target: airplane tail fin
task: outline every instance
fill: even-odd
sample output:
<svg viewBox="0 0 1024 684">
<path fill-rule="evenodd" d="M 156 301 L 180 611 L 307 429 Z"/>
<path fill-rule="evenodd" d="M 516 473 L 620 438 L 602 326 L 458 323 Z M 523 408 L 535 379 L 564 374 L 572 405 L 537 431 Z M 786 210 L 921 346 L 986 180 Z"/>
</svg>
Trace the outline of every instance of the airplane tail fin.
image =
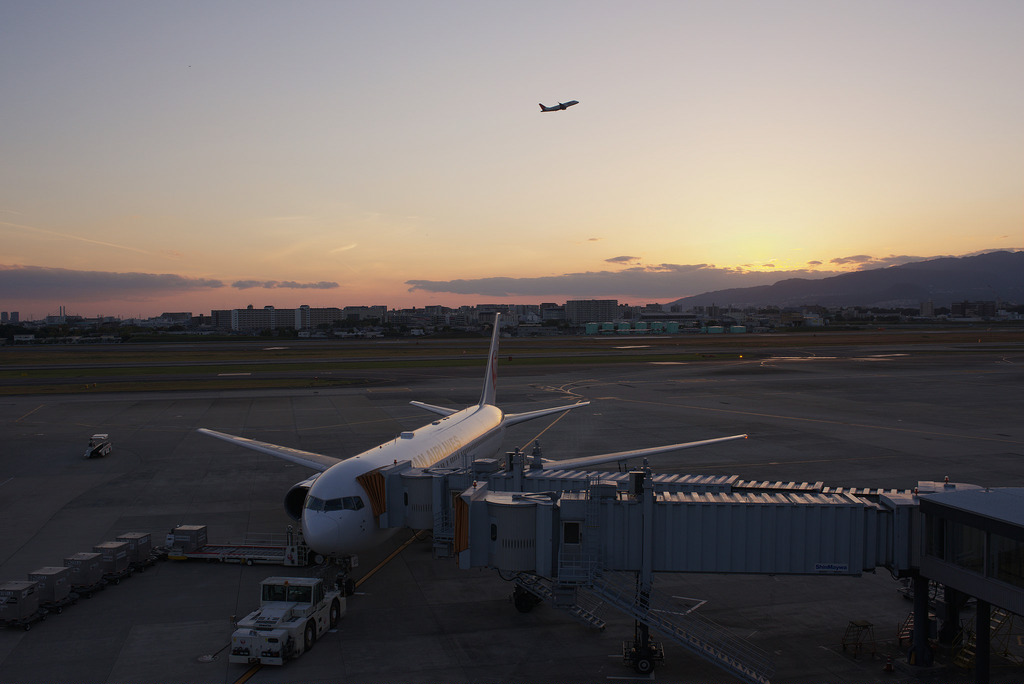
<svg viewBox="0 0 1024 684">
<path fill-rule="evenodd" d="M 547 108 L 541 103 L 539 103 L 539 108 L 540 106 L 541 111 L 543 111 Z"/>
<path fill-rule="evenodd" d="M 500 320 L 501 315 L 496 313 L 494 321 L 494 327 L 491 340 L 486 371 L 483 388 L 480 400 L 480 406 L 487 404 L 494 405 L 496 400 L 497 361 L 499 342 Z"/>
</svg>

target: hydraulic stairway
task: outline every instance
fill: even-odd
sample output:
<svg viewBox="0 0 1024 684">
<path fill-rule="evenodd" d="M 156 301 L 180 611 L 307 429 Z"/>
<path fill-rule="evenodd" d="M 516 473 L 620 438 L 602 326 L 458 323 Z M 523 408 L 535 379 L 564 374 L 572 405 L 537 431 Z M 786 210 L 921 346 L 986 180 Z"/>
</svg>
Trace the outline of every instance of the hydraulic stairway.
<svg viewBox="0 0 1024 684">
<path fill-rule="evenodd" d="M 671 598 L 652 590 L 646 597 L 639 589 L 635 576 L 627 573 L 602 572 L 593 580 L 593 591 L 613 606 L 707 661 L 752 684 L 769 684 L 774 669 L 769 654 L 743 639 L 736 636 L 725 628 L 695 612 L 681 614 Z"/>
<path fill-rule="evenodd" d="M 517 573 L 514 579 L 516 587 L 565 612 L 585 626 L 600 630 L 604 629 L 606 622 L 598 614 L 603 606 L 602 600 L 582 586 L 554 586 L 551 581 L 530 573 Z"/>
</svg>

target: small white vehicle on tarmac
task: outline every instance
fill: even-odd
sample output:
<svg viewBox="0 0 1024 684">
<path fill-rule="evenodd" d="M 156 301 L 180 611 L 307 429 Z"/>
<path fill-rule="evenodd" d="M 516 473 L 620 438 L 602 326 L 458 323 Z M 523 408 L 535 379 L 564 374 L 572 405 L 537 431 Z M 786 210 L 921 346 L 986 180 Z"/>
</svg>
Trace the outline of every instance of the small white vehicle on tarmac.
<svg viewBox="0 0 1024 684">
<path fill-rule="evenodd" d="M 281 665 L 287 660 L 296 658 L 312 647 L 317 639 L 330 629 L 336 627 L 346 610 L 346 599 L 336 590 L 327 590 L 322 579 L 302 577 L 269 577 L 261 582 L 261 607 L 238 621 L 232 637 L 229 662 L 245 664 L 259 663 Z"/>
</svg>

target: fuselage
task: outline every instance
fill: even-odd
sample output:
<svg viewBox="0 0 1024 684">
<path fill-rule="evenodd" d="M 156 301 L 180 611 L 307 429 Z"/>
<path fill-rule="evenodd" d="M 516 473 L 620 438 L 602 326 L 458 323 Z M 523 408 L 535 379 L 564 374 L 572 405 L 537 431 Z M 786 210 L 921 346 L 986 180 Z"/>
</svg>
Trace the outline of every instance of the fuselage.
<svg viewBox="0 0 1024 684">
<path fill-rule="evenodd" d="M 416 468 L 468 466 L 474 459 L 493 456 L 501 447 L 504 435 L 503 412 L 493 404 L 479 404 L 448 415 L 332 466 L 320 474 L 309 489 L 302 511 L 302 528 L 306 541 L 313 550 L 326 556 L 342 556 L 356 553 L 379 544 L 395 533 L 396 529 L 381 529 L 374 518 L 368 494 L 357 478 L 385 465 L 408 460 Z"/>
</svg>

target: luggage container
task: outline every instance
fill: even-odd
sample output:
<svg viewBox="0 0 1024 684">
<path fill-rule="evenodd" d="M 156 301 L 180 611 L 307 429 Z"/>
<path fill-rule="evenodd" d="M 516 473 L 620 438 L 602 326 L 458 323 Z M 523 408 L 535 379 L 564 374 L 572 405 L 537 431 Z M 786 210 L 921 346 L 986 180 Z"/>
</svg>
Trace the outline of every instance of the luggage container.
<svg viewBox="0 0 1024 684">
<path fill-rule="evenodd" d="M 151 556 L 152 552 L 151 533 L 129 532 L 116 536 L 116 541 L 120 542 L 124 542 L 128 544 L 128 549 L 127 553 L 129 564 L 133 569 L 143 570 L 154 562 Z"/>
<path fill-rule="evenodd" d="M 71 569 L 67 567 L 46 566 L 28 573 L 28 580 L 36 582 L 39 606 L 51 612 L 61 613 L 64 606 L 75 603 L 78 595 L 71 592 Z"/>
<path fill-rule="evenodd" d="M 39 608 L 39 598 L 36 592 L 37 583 L 33 581 L 8 581 L 0 585 L 0 624 L 7 626 L 19 626 L 28 631 L 36 620 L 45 619 L 46 611 Z"/>
<path fill-rule="evenodd" d="M 130 576 L 131 570 L 128 559 L 128 542 L 107 541 L 94 546 L 93 551 L 101 555 L 101 564 L 103 568 L 103 579 L 118 585 L 122 578 Z"/>
<path fill-rule="evenodd" d="M 170 549 L 186 553 L 197 550 L 207 544 L 207 525 L 178 525 L 167 534 L 166 546 Z"/>
<path fill-rule="evenodd" d="M 64 566 L 70 568 L 71 584 L 71 590 L 82 596 L 88 598 L 96 591 L 104 587 L 102 558 L 100 553 L 80 552 L 64 559 Z"/>
</svg>

